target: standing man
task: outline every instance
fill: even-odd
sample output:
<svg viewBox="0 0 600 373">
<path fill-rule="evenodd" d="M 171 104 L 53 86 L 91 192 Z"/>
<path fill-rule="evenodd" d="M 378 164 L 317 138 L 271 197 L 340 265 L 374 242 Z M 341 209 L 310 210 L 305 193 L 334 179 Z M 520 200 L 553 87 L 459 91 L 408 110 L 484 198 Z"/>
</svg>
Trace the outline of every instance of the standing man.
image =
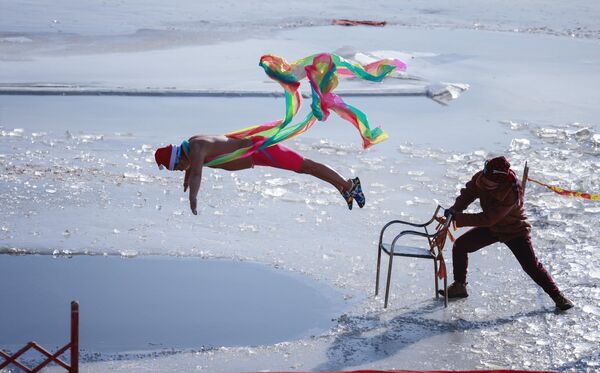
<svg viewBox="0 0 600 373">
<path fill-rule="evenodd" d="M 189 187 L 189 195 L 190 207 L 193 214 L 197 216 L 197 195 L 200 187 L 202 176 L 202 170 L 204 166 L 232 171 L 247 169 L 256 166 L 268 166 L 311 175 L 331 184 L 340 192 L 351 210 L 355 200 L 361 209 L 366 204 L 359 178 L 346 179 L 330 167 L 306 158 L 282 144 L 278 144 L 254 151 L 240 157 L 238 153 L 243 154 L 246 149 L 251 148 L 254 144 L 253 139 L 235 138 L 220 136 L 196 135 L 185 141 L 180 146 L 170 145 L 157 149 L 155 153 L 155 159 L 158 166 L 173 171 L 185 171 L 184 184 L 184 193 Z M 218 158 L 227 162 L 216 162 L 212 166 L 210 162 Z"/>
<path fill-rule="evenodd" d="M 532 245 L 530 232 L 531 228 L 523 209 L 523 192 L 522 187 L 514 171 L 510 169 L 510 164 L 505 157 L 497 157 L 485 162 L 484 170 L 477 172 L 461 191 L 453 206 L 446 211 L 446 217 L 454 220 L 457 227 L 473 227 L 455 241 L 452 252 L 454 281 L 448 288 L 448 298 L 455 298 L 467 297 L 466 280 L 468 261 L 468 254 L 497 242 L 502 242 L 508 246 L 524 270 L 552 299 L 559 310 L 567 310 L 575 305 L 562 294 L 551 276 L 537 258 Z M 463 212 L 475 199 L 479 199 L 482 211 L 478 213 L 467 213 Z"/>
</svg>

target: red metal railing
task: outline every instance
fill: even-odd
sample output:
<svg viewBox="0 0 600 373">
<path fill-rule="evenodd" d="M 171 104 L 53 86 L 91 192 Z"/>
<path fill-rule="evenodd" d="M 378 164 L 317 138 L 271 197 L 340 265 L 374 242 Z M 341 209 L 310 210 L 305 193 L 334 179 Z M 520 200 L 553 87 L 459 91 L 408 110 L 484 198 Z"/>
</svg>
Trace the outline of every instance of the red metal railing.
<svg viewBox="0 0 600 373">
<path fill-rule="evenodd" d="M 4 358 L 4 362 L 0 363 L 0 369 L 12 364 L 27 373 L 33 373 L 41 371 L 45 367 L 52 362 L 64 368 L 71 373 L 78 373 L 79 351 L 79 303 L 74 300 L 71 304 L 71 341 L 52 354 L 35 342 L 30 342 L 11 356 L 0 349 L 0 358 Z M 35 349 L 47 358 L 34 368 L 30 368 L 17 360 L 22 355 L 30 349 Z M 70 348 L 70 365 L 59 358 Z"/>
</svg>

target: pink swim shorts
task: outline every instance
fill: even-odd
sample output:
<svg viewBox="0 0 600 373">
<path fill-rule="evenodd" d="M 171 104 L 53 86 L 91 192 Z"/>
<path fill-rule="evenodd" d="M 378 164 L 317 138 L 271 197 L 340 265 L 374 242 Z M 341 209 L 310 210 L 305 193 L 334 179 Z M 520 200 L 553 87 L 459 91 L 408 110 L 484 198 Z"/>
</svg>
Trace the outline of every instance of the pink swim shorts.
<svg viewBox="0 0 600 373">
<path fill-rule="evenodd" d="M 299 172 L 304 159 L 303 156 L 291 149 L 281 144 L 277 144 L 258 151 L 251 156 L 251 158 L 255 166 L 268 166 L 292 171 Z"/>
</svg>

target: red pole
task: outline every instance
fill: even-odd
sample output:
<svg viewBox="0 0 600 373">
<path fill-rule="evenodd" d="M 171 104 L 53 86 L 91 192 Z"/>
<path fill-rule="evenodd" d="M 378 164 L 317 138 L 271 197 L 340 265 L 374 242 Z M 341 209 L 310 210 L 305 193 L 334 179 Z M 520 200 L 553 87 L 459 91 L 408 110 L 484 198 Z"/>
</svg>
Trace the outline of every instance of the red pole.
<svg viewBox="0 0 600 373">
<path fill-rule="evenodd" d="M 78 373 L 79 353 L 79 305 L 77 301 L 71 301 L 71 345 L 70 349 L 71 355 L 71 368 L 70 373 Z"/>
</svg>

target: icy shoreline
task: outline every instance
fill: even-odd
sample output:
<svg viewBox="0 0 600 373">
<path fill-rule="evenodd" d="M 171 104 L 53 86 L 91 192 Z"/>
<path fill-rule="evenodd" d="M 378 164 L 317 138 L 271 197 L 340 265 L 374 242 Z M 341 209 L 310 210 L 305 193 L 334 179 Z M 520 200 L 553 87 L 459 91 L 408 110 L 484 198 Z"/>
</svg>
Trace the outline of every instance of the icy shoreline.
<svg viewBox="0 0 600 373">
<path fill-rule="evenodd" d="M 436 1 L 427 3 L 377 1 L 366 5 L 355 1 L 334 1 L 326 3 L 314 0 L 290 3 L 272 3 L 267 5 L 255 0 L 240 3 L 234 0 L 225 0 L 213 5 L 186 0 L 179 0 L 169 4 L 154 0 L 146 1 L 143 7 L 133 4 L 95 0 L 87 2 L 85 8 L 72 1 L 61 1 L 50 9 L 43 0 L 26 2 L 10 2 L 3 4 L 0 16 L 0 44 L 29 44 L 28 48 L 35 48 L 46 39 L 65 42 L 70 47 L 88 49 L 93 42 L 95 49 L 129 48 L 134 50 L 144 44 L 162 47 L 228 41 L 246 37 L 249 33 L 271 37 L 278 32 L 301 28 L 330 26 L 335 18 L 385 20 L 388 26 L 431 29 L 436 28 L 459 29 L 541 34 L 579 38 L 600 38 L 600 30 L 597 23 L 595 3 L 584 0 L 577 0 L 566 3 L 544 0 L 535 0 L 526 2 L 495 0 L 481 3 L 465 0 L 448 3 Z M 110 42 L 108 36 L 117 36 L 118 43 Z"/>
</svg>

